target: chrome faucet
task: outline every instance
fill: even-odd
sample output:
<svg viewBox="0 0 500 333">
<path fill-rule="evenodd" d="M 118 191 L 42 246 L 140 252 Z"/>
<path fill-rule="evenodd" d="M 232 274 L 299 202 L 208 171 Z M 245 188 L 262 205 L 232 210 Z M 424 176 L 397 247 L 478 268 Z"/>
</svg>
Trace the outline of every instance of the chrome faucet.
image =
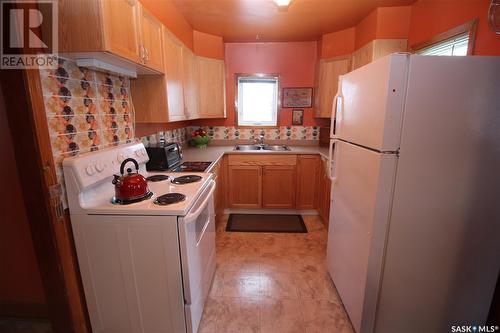
<svg viewBox="0 0 500 333">
<path fill-rule="evenodd" d="M 256 139 L 254 139 L 255 144 L 259 145 L 260 146 L 265 146 L 264 140 L 265 136 L 263 135 L 258 135 L 260 136 Z"/>
</svg>

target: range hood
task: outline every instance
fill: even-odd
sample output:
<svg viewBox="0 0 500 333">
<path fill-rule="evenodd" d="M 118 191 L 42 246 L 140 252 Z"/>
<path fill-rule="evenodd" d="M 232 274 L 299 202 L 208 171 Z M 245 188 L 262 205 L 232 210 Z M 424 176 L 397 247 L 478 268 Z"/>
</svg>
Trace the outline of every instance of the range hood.
<svg viewBox="0 0 500 333">
<path fill-rule="evenodd" d="M 69 53 L 62 53 L 61 56 L 74 60 L 79 67 L 83 67 L 116 75 L 131 78 L 136 78 L 140 75 L 161 75 L 162 73 L 142 65 L 133 62 L 129 60 L 107 52 L 74 52 Z"/>
<path fill-rule="evenodd" d="M 85 67 L 94 70 L 106 72 L 120 76 L 125 76 L 131 78 L 137 78 L 137 72 L 135 68 L 126 68 L 122 66 L 118 66 L 98 59 L 92 58 L 77 58 L 76 61 L 77 66 L 81 67 Z"/>
</svg>

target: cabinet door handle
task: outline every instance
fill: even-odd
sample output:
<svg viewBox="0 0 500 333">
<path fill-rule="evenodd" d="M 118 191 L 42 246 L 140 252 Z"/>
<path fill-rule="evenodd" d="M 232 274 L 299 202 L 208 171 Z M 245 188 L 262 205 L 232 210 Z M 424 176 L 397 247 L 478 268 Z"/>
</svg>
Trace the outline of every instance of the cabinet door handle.
<svg viewBox="0 0 500 333">
<path fill-rule="evenodd" d="M 145 47 L 144 46 L 145 54 L 145 62 L 148 62 L 149 60 L 149 52 L 147 48 Z"/>
<path fill-rule="evenodd" d="M 143 45 L 141 43 L 139 46 L 139 54 L 141 61 L 141 63 L 144 63 L 145 62 L 144 58 L 145 56 L 144 49 L 145 49 Z"/>
</svg>

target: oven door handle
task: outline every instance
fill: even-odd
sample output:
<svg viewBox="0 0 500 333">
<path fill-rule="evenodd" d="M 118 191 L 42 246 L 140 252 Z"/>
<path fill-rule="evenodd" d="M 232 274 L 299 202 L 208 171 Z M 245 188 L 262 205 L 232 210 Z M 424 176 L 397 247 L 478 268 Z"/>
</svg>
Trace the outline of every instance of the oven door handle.
<svg viewBox="0 0 500 333">
<path fill-rule="evenodd" d="M 206 188 L 202 193 L 199 200 L 203 200 L 201 202 L 197 202 L 193 207 L 195 211 L 190 212 L 186 215 L 185 219 L 186 223 L 189 223 L 195 220 L 199 215 L 206 205 L 215 190 L 215 181 L 211 180 L 210 179 L 209 184 Z"/>
</svg>

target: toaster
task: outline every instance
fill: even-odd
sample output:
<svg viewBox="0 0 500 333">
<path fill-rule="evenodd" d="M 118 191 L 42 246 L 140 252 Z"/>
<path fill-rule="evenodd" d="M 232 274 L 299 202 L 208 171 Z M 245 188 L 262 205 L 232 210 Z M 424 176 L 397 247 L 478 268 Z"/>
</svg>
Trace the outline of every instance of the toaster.
<svg viewBox="0 0 500 333">
<path fill-rule="evenodd" d="M 169 143 L 167 144 L 162 144 L 154 145 L 146 147 L 146 150 L 150 160 L 146 163 L 146 171 L 167 171 L 181 163 L 182 159 L 182 155 L 180 147 L 177 143 Z"/>
</svg>

